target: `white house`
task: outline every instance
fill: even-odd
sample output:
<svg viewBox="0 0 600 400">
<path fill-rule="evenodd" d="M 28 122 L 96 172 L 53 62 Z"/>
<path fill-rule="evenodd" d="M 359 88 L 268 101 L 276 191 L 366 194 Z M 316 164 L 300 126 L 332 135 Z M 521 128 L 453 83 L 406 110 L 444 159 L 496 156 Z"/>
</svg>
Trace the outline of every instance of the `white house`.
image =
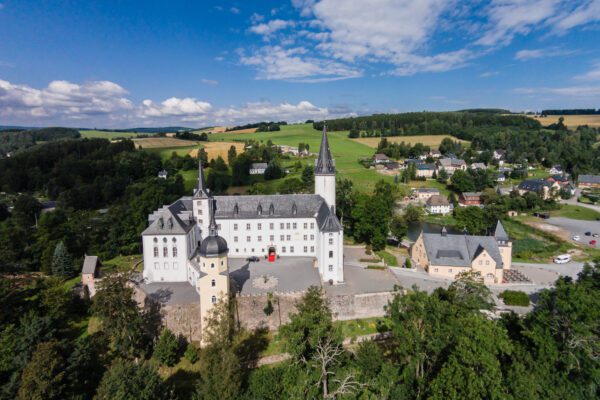
<svg viewBox="0 0 600 400">
<path fill-rule="evenodd" d="M 163 169 L 164 170 L 159 171 L 158 176 L 158 178 L 165 179 L 169 178 L 168 177 L 168 171 L 167 171 Z"/>
<path fill-rule="evenodd" d="M 452 206 L 446 198 L 442 196 L 438 195 L 434 195 L 426 200 L 425 207 L 426 211 L 430 214 L 439 214 L 444 215 L 449 214 L 452 210 Z"/>
<path fill-rule="evenodd" d="M 260 175 L 264 174 L 265 170 L 267 169 L 268 165 L 267 163 L 252 163 L 249 171 L 250 175 Z"/>
</svg>

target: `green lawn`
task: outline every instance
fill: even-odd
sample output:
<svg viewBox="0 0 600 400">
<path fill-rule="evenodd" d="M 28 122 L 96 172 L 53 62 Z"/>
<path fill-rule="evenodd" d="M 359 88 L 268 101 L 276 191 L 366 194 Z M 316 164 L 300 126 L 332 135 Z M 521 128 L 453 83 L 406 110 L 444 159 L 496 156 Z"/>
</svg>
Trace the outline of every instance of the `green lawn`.
<svg viewBox="0 0 600 400">
<path fill-rule="evenodd" d="M 557 217 L 561 217 L 579 220 L 593 221 L 600 217 L 600 213 L 596 211 L 586 207 L 573 205 L 562 205 L 560 210 L 552 211 L 550 216 Z"/>
<path fill-rule="evenodd" d="M 392 254 L 384 250 L 375 253 L 384 260 L 387 266 L 398 266 L 398 261 L 395 255 Z"/>
<path fill-rule="evenodd" d="M 503 224 L 513 243 L 513 251 L 512 253 L 514 261 L 529 262 L 546 262 L 555 256 L 564 253 L 573 248 L 573 246 L 555 236 L 529 226 L 519 221 L 512 219 L 503 220 Z"/>
<path fill-rule="evenodd" d="M 81 130 L 80 133 L 83 138 L 101 138 L 108 139 L 125 138 L 129 138 L 136 137 L 139 133 L 131 132 L 119 132 L 109 131 L 87 130 Z"/>
<path fill-rule="evenodd" d="M 142 259 L 142 255 L 118 256 L 112 259 L 108 260 L 102 262 L 102 271 L 107 272 L 126 272 L 131 271 L 135 264 Z M 144 264 L 140 263 L 135 271 L 142 271 L 143 265 Z"/>
<path fill-rule="evenodd" d="M 350 178 L 358 189 L 369 191 L 373 188 L 376 182 L 382 179 L 392 182 L 393 176 L 384 176 L 371 169 L 365 168 L 358 162 L 359 158 L 370 157 L 374 154 L 375 149 L 349 139 L 347 130 L 337 132 L 329 132 L 328 136 L 332 153 L 336 163 L 339 177 Z M 283 125 L 280 132 L 261 132 L 245 134 L 233 134 L 229 133 L 213 134 L 209 136 L 210 141 L 241 141 L 249 139 L 263 141 L 271 140 L 274 144 L 296 146 L 301 142 L 309 144 L 311 153 L 318 153 L 321 139 L 321 132 L 313 129 L 312 124 Z"/>
</svg>

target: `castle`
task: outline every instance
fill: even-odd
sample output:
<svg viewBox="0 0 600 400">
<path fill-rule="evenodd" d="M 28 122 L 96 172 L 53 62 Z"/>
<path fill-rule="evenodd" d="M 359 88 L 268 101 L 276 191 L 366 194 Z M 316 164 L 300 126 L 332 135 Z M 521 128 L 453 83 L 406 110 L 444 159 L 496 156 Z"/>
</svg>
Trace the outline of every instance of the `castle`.
<svg viewBox="0 0 600 400">
<path fill-rule="evenodd" d="M 336 284 L 344 282 L 343 228 L 335 213 L 336 185 L 336 170 L 329 146 L 327 132 L 324 128 L 318 157 L 315 164 L 315 194 L 224 196 L 213 196 L 206 186 L 201 161 L 198 168 L 198 183 L 192 196 L 181 198 L 170 205 L 164 206 L 149 215 L 149 225 L 142 234 L 144 263 L 143 278 L 145 282 L 189 282 L 199 294 L 202 321 L 211 307 L 221 297 L 228 296 L 230 288 L 229 279 L 228 258 L 264 258 L 270 262 L 277 262 L 279 257 L 313 257 L 313 264 L 318 270 L 322 281 Z"/>
</svg>

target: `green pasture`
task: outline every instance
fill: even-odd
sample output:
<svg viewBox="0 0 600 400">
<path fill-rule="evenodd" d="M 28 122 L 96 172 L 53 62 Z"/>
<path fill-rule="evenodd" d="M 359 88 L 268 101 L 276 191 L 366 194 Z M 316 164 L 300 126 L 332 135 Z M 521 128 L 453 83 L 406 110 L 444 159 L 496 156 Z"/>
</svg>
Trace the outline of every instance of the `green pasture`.
<svg viewBox="0 0 600 400">
<path fill-rule="evenodd" d="M 87 130 L 81 130 L 80 133 L 82 138 L 102 138 L 107 139 L 126 138 L 130 138 L 135 137 L 139 134 L 135 132 L 123 132 L 109 131 Z"/>
</svg>

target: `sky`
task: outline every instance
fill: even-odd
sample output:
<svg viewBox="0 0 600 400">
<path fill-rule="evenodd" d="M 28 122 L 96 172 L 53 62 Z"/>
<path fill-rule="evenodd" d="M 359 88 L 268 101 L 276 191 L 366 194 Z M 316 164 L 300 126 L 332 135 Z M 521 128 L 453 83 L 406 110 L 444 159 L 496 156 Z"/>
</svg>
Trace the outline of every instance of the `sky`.
<svg viewBox="0 0 600 400">
<path fill-rule="evenodd" d="M 519 111 L 533 111 L 550 108 L 600 108 L 600 0 L 412 0 L 152 1 L 0 0 L 0 125 L 96 127 L 109 128 L 176 125 L 194 127 L 237 124 L 273 120 L 300 121 L 377 113 L 495 107 Z"/>
</svg>

